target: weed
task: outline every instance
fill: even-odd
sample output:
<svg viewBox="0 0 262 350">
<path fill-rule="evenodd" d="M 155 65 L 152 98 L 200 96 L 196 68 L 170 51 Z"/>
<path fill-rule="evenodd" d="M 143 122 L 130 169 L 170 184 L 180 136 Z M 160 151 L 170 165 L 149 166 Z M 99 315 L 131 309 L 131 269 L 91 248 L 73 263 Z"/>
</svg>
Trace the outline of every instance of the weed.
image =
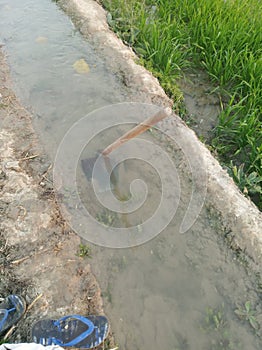
<svg viewBox="0 0 262 350">
<path fill-rule="evenodd" d="M 240 343 L 233 338 L 229 331 L 227 321 L 224 312 L 224 304 L 218 308 L 214 309 L 210 307 L 207 308 L 206 313 L 204 320 L 202 324 L 202 329 L 208 332 L 212 340 L 209 348 L 213 350 L 230 350 L 237 349 L 241 348 Z"/>
<path fill-rule="evenodd" d="M 109 227 L 113 226 L 116 221 L 116 213 L 112 213 L 111 211 L 104 209 L 100 214 L 99 212 L 96 216 L 96 219 L 105 226 L 108 227 Z"/>
<path fill-rule="evenodd" d="M 208 307 L 206 311 L 205 324 L 204 322 L 203 328 L 209 330 L 219 330 L 225 327 L 226 325 L 226 321 L 224 316 L 223 307 L 219 309 L 214 309 L 210 307 Z"/>
<path fill-rule="evenodd" d="M 91 248 L 87 245 L 81 243 L 79 246 L 78 253 L 77 251 L 77 256 L 82 257 L 89 257 L 90 259 L 91 255 Z"/>
<path fill-rule="evenodd" d="M 233 165 L 232 160 L 229 167 L 227 167 L 229 175 L 231 176 L 239 187 L 242 192 L 246 195 L 248 195 L 252 198 L 255 195 L 257 195 L 257 199 L 254 199 L 254 203 L 255 201 L 258 206 L 261 206 L 261 202 L 262 188 L 262 177 L 255 171 L 254 171 L 249 174 L 248 175 L 248 171 L 245 171 L 245 164 L 241 164 L 238 168 L 236 165 Z"/>
<path fill-rule="evenodd" d="M 259 328 L 259 325 L 256 319 L 256 311 L 253 309 L 250 301 L 245 301 L 247 302 L 243 305 L 245 306 L 237 305 L 238 308 L 235 311 L 239 318 L 248 321 L 251 326 L 256 330 L 260 329 Z"/>
</svg>

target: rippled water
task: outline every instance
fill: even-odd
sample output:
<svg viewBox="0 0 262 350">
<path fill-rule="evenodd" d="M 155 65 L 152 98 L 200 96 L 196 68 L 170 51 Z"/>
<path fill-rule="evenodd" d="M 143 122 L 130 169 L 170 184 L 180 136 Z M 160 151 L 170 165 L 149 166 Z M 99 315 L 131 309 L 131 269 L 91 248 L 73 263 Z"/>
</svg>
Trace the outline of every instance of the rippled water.
<svg viewBox="0 0 262 350">
<path fill-rule="evenodd" d="M 185 158 L 179 147 L 170 147 L 166 138 L 148 133 L 142 137 L 165 149 L 173 160 L 178 170 L 182 194 L 178 211 L 170 224 L 161 234 L 144 245 L 127 249 L 111 249 L 92 246 L 92 266 L 101 286 L 105 302 L 105 310 L 109 317 L 120 349 L 144 350 L 159 349 L 163 350 L 180 349 L 205 350 L 214 349 L 261 349 L 260 331 L 255 331 L 247 318 L 241 321 L 234 311 L 237 308 L 244 309 L 244 302 L 251 301 L 255 316 L 259 319 L 261 308 L 255 276 L 247 273 L 244 261 L 239 260 L 225 244 L 224 238 L 226 234 L 220 226 L 219 220 L 209 208 L 204 207 L 197 221 L 186 234 L 179 234 L 179 228 L 191 195 L 192 180 L 188 174 Z M 89 43 L 80 36 L 68 18 L 50 0 L 14 0 L 10 1 L 0 0 L 0 39 L 7 54 L 17 92 L 33 113 L 35 127 L 51 159 L 54 158 L 58 145 L 69 128 L 81 118 L 97 108 L 110 104 L 128 100 L 128 90 L 121 85 L 120 80 L 109 71 L 103 59 Z M 88 207 L 93 206 L 93 216 L 109 225 L 132 226 L 154 210 L 160 187 L 156 174 L 148 169 L 147 165 L 131 161 L 118 170 L 123 183 L 130 183 L 134 178 L 144 176 L 149 185 L 151 184 L 146 210 L 139 216 L 118 215 L 113 219 L 101 206 L 94 204 L 87 180 L 79 167 L 79 185 L 83 203 Z M 119 128 L 110 131 L 93 144 L 92 152 L 105 145 L 120 132 Z M 78 74 L 73 67 L 74 63 L 83 57 L 91 69 L 88 74 Z M 90 155 L 83 150 L 82 159 Z M 75 143 L 72 139 L 72 150 Z M 175 189 L 170 188 L 170 194 Z"/>
</svg>

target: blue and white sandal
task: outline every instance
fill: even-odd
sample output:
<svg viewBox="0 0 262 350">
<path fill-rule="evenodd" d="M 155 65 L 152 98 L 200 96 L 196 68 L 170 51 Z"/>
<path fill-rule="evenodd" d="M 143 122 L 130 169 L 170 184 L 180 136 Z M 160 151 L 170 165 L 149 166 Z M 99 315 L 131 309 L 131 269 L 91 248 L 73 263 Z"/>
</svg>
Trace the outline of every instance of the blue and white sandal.
<svg viewBox="0 0 262 350">
<path fill-rule="evenodd" d="M 103 316 L 90 316 L 86 317 L 78 315 L 69 315 L 56 320 L 48 319 L 39 320 L 33 325 L 31 333 L 33 342 L 46 346 L 49 345 L 58 345 L 62 347 L 73 347 L 83 349 L 91 349 L 101 344 L 107 338 L 109 326 L 107 318 Z"/>
<path fill-rule="evenodd" d="M 0 334 L 1 334 L 7 330 L 16 323 L 17 323 L 24 313 L 26 309 L 26 305 L 25 301 L 21 296 L 15 295 L 10 295 L 1 301 L 0 306 Z"/>
</svg>

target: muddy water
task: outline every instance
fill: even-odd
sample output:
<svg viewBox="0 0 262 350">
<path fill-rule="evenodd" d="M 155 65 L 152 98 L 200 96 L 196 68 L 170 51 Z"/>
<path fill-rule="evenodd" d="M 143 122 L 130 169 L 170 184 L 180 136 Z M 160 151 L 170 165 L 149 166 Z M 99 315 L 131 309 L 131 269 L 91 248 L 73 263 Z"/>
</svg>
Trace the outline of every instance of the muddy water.
<svg viewBox="0 0 262 350">
<path fill-rule="evenodd" d="M 116 82 L 115 78 L 109 74 L 103 62 L 95 53 L 95 49 L 82 39 L 80 35 L 74 28 L 70 20 L 58 10 L 56 4 L 49 1 L 22 1 L 0 1 L 1 31 L 1 42 L 5 47 L 8 54 L 14 79 L 17 83 L 18 92 L 32 109 L 34 114 L 35 123 L 41 131 L 40 135 L 49 152 L 54 155 L 57 147 L 68 128 L 76 121 L 98 107 L 123 100 L 125 93 Z M 73 66 L 75 62 L 82 59 L 86 60 L 90 70 L 89 74 L 77 74 Z"/>
<path fill-rule="evenodd" d="M 109 317 L 120 349 L 134 350 L 164 349 L 198 349 L 261 349 L 261 331 L 255 330 L 250 321 L 252 311 L 256 321 L 253 326 L 261 324 L 261 308 L 256 277 L 246 271 L 245 261 L 234 254 L 227 248 L 224 238 L 226 234 L 220 226 L 219 221 L 208 207 L 204 207 L 197 221 L 186 234 L 179 234 L 179 228 L 191 194 L 191 181 L 184 157 L 179 148 L 168 144 L 166 139 L 148 133 L 144 137 L 164 148 L 172 158 L 178 170 L 182 194 L 178 210 L 173 220 L 163 232 L 149 242 L 141 246 L 127 249 L 111 249 L 92 246 L 92 259 L 93 269 L 100 283 L 105 302 L 105 310 Z M 34 115 L 34 124 L 49 155 L 52 159 L 61 140 L 70 126 L 89 112 L 108 104 L 128 100 L 128 93 L 116 77 L 111 74 L 93 47 L 76 32 L 69 19 L 50 0 L 16 0 L 10 1 L 0 0 L 0 39 L 7 53 L 17 91 L 26 105 L 30 106 Z M 159 186 L 157 174 L 153 174 L 141 163 L 125 165 L 124 179 L 129 182 L 134 176 L 129 169 L 137 169 L 136 176 L 144 175 L 146 180 L 155 185 L 150 189 L 148 206 L 143 215 L 149 215 L 155 204 L 154 198 L 158 196 Z M 85 59 L 91 69 L 88 74 L 78 74 L 73 67 L 74 63 L 81 58 Z M 252 309 L 241 319 L 236 315 L 235 310 L 245 311 L 244 303 L 251 301 Z M 101 208 L 94 206 L 94 215 L 105 221 L 110 218 Z M 118 216 L 113 224 L 117 226 L 126 226 L 126 218 Z M 85 205 L 90 206 L 90 194 L 83 190 L 82 199 Z M 81 190 L 85 184 L 85 176 L 80 171 L 79 184 Z M 131 217 L 130 224 L 137 224 L 136 217 Z M 149 172 L 153 179 L 146 176 Z"/>
</svg>

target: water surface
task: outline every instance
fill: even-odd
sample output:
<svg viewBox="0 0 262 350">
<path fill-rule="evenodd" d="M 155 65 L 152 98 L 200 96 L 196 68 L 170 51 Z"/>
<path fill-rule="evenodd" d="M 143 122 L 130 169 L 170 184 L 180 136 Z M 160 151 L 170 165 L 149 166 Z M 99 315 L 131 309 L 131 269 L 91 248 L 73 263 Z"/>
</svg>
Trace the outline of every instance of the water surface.
<svg viewBox="0 0 262 350">
<path fill-rule="evenodd" d="M 144 137 L 154 141 L 167 150 L 179 169 L 182 193 L 179 210 L 169 226 L 157 237 L 144 245 L 128 249 L 109 249 L 92 246 L 92 266 L 101 286 L 105 302 L 105 310 L 108 315 L 120 349 L 135 350 L 159 349 L 163 350 L 180 349 L 204 350 L 217 349 L 240 349 L 261 350 L 260 331 L 255 331 L 248 319 L 242 320 L 234 313 L 236 308 L 244 308 L 244 303 L 250 300 L 256 317 L 261 313 L 260 296 L 257 290 L 256 277 L 246 271 L 245 262 L 238 259 L 226 245 L 224 238 L 226 234 L 211 209 L 204 207 L 197 221 L 186 234 L 179 234 L 179 229 L 183 215 L 191 194 L 191 180 L 185 167 L 186 161 L 178 147 L 168 148 L 168 142 L 148 133 Z M 48 0 L 0 0 L 0 39 L 7 54 L 17 92 L 33 113 L 35 127 L 50 158 L 54 158 L 58 146 L 67 130 L 77 121 L 89 112 L 106 105 L 128 100 L 128 91 L 108 69 L 103 59 L 93 46 L 80 36 L 67 16 L 56 7 L 55 3 Z M 131 163 L 125 165 L 122 181 L 128 183 L 134 178 L 144 176 L 151 186 L 146 209 L 141 215 L 125 216 L 117 215 L 114 222 L 109 224 L 125 226 L 136 224 L 153 210 L 160 186 L 157 175 L 152 173 L 145 164 Z M 79 167 L 79 187 L 83 190 L 82 200 L 88 207 L 95 202 L 90 200 L 92 194 L 85 189 L 89 186 L 86 178 Z M 74 70 L 73 64 L 83 57 L 91 69 L 88 74 L 81 75 Z M 99 205 L 94 204 L 93 215 L 105 221 L 109 218 Z M 101 146 L 106 146 L 112 135 L 101 137 Z M 112 133 L 119 134 L 119 128 Z M 94 143 L 94 151 L 99 147 Z M 83 152 L 83 158 L 87 155 Z"/>
</svg>

